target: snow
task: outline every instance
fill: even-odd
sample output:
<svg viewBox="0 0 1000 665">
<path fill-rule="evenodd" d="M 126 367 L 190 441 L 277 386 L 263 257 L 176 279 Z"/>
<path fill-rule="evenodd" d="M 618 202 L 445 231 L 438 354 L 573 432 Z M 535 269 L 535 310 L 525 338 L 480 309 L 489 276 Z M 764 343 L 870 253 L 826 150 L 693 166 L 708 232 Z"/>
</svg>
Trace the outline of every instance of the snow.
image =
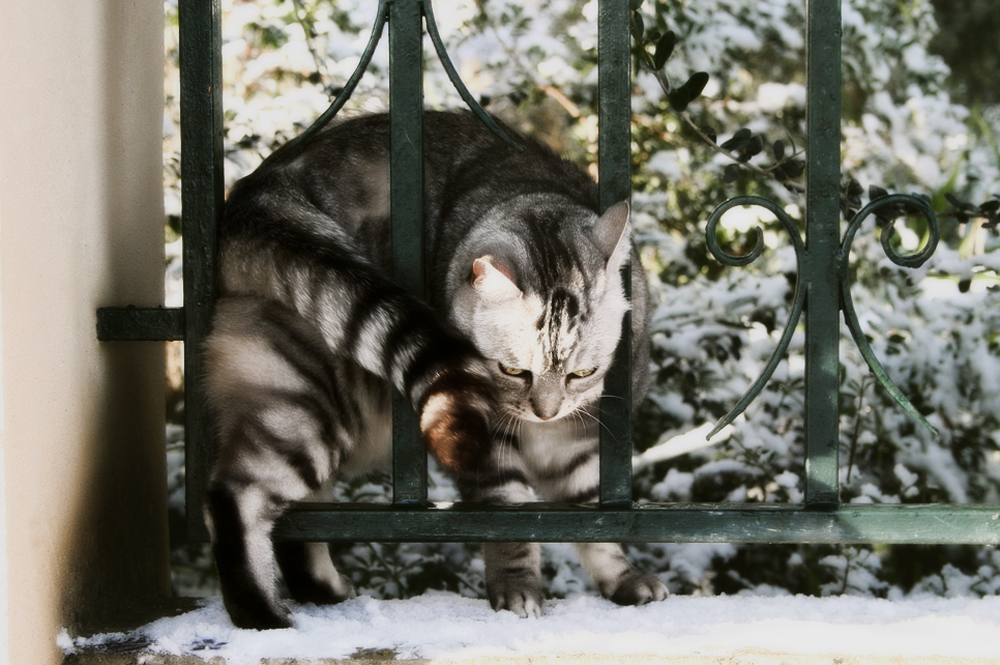
<svg viewBox="0 0 1000 665">
<path fill-rule="evenodd" d="M 797 83 L 786 84 L 767 82 L 758 86 L 757 102 L 761 110 L 768 113 L 777 113 L 787 106 L 798 107 L 806 107 L 806 87 Z"/>
<path fill-rule="evenodd" d="M 705 423 L 700 426 L 684 433 L 663 437 L 659 443 L 640 454 L 633 457 L 633 472 L 637 472 L 650 466 L 724 441 L 730 436 L 733 430 L 732 426 L 726 426 L 711 439 L 707 437 L 714 427 L 714 423 Z"/>
<path fill-rule="evenodd" d="M 565 654 L 681 656 L 686 655 L 723 656 L 749 649 L 778 653 L 885 656 L 1000 657 L 1000 598 L 968 599 L 923 598 L 896 601 L 846 596 L 821 598 L 798 596 L 677 597 L 641 607 L 621 607 L 588 594 L 548 603 L 540 619 L 521 619 L 508 611 L 494 612 L 486 601 L 437 592 L 405 600 L 377 600 L 363 596 L 332 607 L 298 606 L 294 608 L 295 629 L 264 631 L 234 629 L 218 598 L 208 600 L 202 608 L 143 626 L 132 635 L 112 634 L 73 640 L 63 633 L 58 643 L 67 652 L 137 637 L 150 639 L 149 652 L 222 658 L 234 665 L 256 663 L 263 658 L 345 658 L 364 650 L 392 650 L 398 659 L 534 656 Z"/>
</svg>

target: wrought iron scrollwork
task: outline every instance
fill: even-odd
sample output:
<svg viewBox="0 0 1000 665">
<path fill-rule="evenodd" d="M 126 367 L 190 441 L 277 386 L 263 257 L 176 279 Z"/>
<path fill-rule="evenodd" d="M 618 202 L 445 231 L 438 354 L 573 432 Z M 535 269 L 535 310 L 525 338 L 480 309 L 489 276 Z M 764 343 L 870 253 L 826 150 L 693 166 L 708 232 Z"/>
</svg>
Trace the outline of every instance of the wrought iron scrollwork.
<svg viewBox="0 0 1000 665">
<path fill-rule="evenodd" d="M 899 254 L 890 242 L 895 230 L 894 220 L 885 224 L 880 238 L 883 249 L 890 260 L 901 267 L 916 268 L 924 264 L 935 251 L 940 239 L 940 229 L 935 212 L 925 201 L 914 196 L 895 194 L 876 199 L 859 211 L 851 221 L 838 251 L 837 264 L 842 311 L 849 330 L 864 359 L 879 382 L 906 412 L 936 435 L 937 431 L 915 407 L 888 375 L 872 349 L 861 328 L 850 291 L 849 256 L 855 236 L 867 218 L 879 211 L 896 213 L 907 208 L 914 209 L 927 219 L 929 236 L 925 247 L 912 254 Z M 805 305 L 806 291 L 801 280 L 801 266 L 807 258 L 806 248 L 794 222 L 780 206 L 769 200 L 754 196 L 743 196 L 730 199 L 718 206 L 709 218 L 706 230 L 707 247 L 716 259 L 729 266 L 745 266 L 759 258 L 764 250 L 763 233 L 759 226 L 755 228 L 755 245 L 749 253 L 740 256 L 729 254 L 719 246 L 716 235 L 719 222 L 726 212 L 736 206 L 760 206 L 774 214 L 789 234 L 796 255 L 796 271 L 800 278 L 796 283 L 790 315 L 777 345 L 761 374 L 732 409 L 709 434 L 710 438 L 736 419 L 761 392 L 787 351 Z"/>
<path fill-rule="evenodd" d="M 376 16 L 371 35 L 355 70 L 328 108 L 303 132 L 290 143 L 305 143 L 332 120 L 351 96 L 370 63 L 383 34 L 385 25 L 389 22 L 389 5 L 400 0 L 379 0 Z M 420 4 L 423 14 L 426 28 L 436 53 L 452 84 L 471 111 L 497 136 L 513 147 L 519 150 L 523 149 L 500 128 L 475 99 L 458 74 L 446 51 L 435 20 L 431 0 L 411 0 Z"/>
<path fill-rule="evenodd" d="M 439 59 L 451 82 L 466 104 L 491 131 L 507 143 L 521 152 L 523 148 L 507 135 L 486 112 L 471 94 L 459 76 L 447 53 L 434 18 L 431 0 L 423 0 L 423 6 L 427 30 Z"/>
<path fill-rule="evenodd" d="M 752 250 L 744 256 L 738 256 L 727 253 L 719 246 L 716 233 L 719 222 L 727 211 L 738 206 L 759 206 L 765 208 L 777 217 L 790 236 L 796 254 L 796 273 L 801 274 L 800 268 L 805 252 L 804 244 L 795 223 L 785 211 L 775 203 L 764 198 L 753 196 L 743 196 L 730 199 L 717 207 L 710 217 L 706 230 L 706 239 L 709 250 L 720 262 L 732 266 L 746 266 L 761 256 L 764 248 L 763 232 L 759 226 L 755 228 L 756 241 Z M 715 427 L 707 436 L 710 438 L 734 421 L 761 392 L 787 351 L 804 306 L 805 291 L 797 280 L 790 316 L 777 346 L 768 361 L 761 375 L 751 386 L 735 406 Z"/>
<path fill-rule="evenodd" d="M 924 248 L 913 254 L 904 255 L 897 253 L 890 243 L 894 230 L 894 222 L 890 221 L 883 228 L 880 239 L 883 249 L 890 260 L 901 267 L 916 268 L 924 264 L 935 251 L 940 239 L 940 228 L 935 212 L 926 202 L 914 196 L 896 194 L 886 196 L 872 201 L 856 214 L 852 220 L 845 235 L 838 257 L 843 310 L 846 323 L 858 348 L 870 369 L 882 386 L 906 412 L 936 435 L 938 431 L 926 419 L 888 376 L 875 354 L 862 330 L 854 306 L 850 290 L 848 263 L 851 246 L 858 230 L 865 220 L 881 208 L 897 211 L 899 207 L 913 207 L 923 215 L 928 222 L 929 238 Z"/>
<path fill-rule="evenodd" d="M 372 32 L 356 68 L 344 86 L 324 113 L 300 135 L 293 139 L 292 143 L 305 143 L 325 126 L 341 109 L 353 93 L 358 83 L 369 66 L 378 44 L 381 40 L 385 25 L 388 21 L 390 0 L 379 0 L 375 21 L 372 28 Z"/>
</svg>

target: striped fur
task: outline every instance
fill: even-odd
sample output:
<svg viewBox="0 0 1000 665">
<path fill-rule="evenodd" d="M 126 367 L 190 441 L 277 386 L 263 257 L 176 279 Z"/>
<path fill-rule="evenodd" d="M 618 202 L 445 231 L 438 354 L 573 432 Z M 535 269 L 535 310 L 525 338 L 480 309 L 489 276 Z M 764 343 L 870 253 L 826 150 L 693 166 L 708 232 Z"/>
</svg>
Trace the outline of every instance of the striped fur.
<svg viewBox="0 0 1000 665">
<path fill-rule="evenodd" d="M 206 514 L 227 609 L 236 625 L 257 628 L 291 626 L 290 615 L 278 597 L 274 569 L 279 566 L 291 595 L 300 602 L 335 603 L 354 594 L 350 582 L 335 570 L 324 545 L 270 543 L 272 522 L 295 501 L 326 497 L 334 475 L 363 473 L 387 466 L 391 457 L 388 418 L 393 388 L 407 397 L 417 411 L 425 445 L 455 476 L 465 499 L 501 503 L 534 500 L 536 491 L 547 500 L 585 502 L 597 500 L 597 401 L 620 334 L 621 320 L 628 307 L 618 270 L 630 255 L 626 203 L 597 216 L 596 186 L 582 171 L 522 136 L 523 154 L 505 146 L 468 114 L 434 113 L 425 116 L 425 243 L 428 265 L 427 302 L 419 301 L 390 279 L 388 240 L 388 119 L 382 115 L 349 120 L 321 133 L 306 146 L 282 148 L 232 190 L 219 230 L 219 296 L 205 348 L 206 382 L 219 450 L 207 489 Z M 485 547 L 487 589 L 493 606 L 528 616 L 541 612 L 542 596 L 537 545 L 498 544 Z M 654 577 L 637 574 L 617 545 L 579 545 L 581 560 L 603 595 L 632 605 L 664 597 L 666 588 Z M 636 368 L 644 370 L 645 287 L 639 276 L 632 281 Z M 634 391 L 640 396 L 646 377 L 637 370 Z"/>
</svg>

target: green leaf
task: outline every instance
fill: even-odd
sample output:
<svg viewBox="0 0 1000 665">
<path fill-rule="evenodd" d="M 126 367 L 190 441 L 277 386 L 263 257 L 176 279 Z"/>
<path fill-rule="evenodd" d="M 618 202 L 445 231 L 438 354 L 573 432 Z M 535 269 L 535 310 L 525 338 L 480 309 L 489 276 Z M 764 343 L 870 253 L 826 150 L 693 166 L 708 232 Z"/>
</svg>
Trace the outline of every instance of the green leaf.
<svg viewBox="0 0 1000 665">
<path fill-rule="evenodd" d="M 633 29 L 635 36 L 637 40 L 642 40 L 645 31 L 644 22 L 642 15 L 637 12 L 633 14 Z"/>
<path fill-rule="evenodd" d="M 676 33 L 672 31 L 667 31 L 658 41 L 655 48 L 654 63 L 655 69 L 662 69 L 666 62 L 672 54 L 677 42 L 677 38 Z"/>
<path fill-rule="evenodd" d="M 739 166 L 736 164 L 729 164 L 724 168 L 723 177 L 723 181 L 726 183 L 731 183 L 736 181 L 739 177 Z"/>
<path fill-rule="evenodd" d="M 683 112 L 691 101 L 688 90 L 683 85 L 671 91 L 668 98 L 670 106 L 678 113 Z"/>
<path fill-rule="evenodd" d="M 805 167 L 805 162 L 801 160 L 793 160 L 782 166 L 782 169 L 788 178 L 798 178 L 804 173 Z"/>
<path fill-rule="evenodd" d="M 752 135 L 751 129 L 745 128 L 741 128 L 728 140 L 721 144 L 721 148 L 732 151 L 740 150 L 748 145 Z"/>
<path fill-rule="evenodd" d="M 946 193 L 945 196 L 946 200 L 957 209 L 963 210 L 967 210 L 973 207 L 967 202 L 959 199 L 951 193 Z"/>
<path fill-rule="evenodd" d="M 709 74 L 705 72 L 698 72 L 693 74 L 684 85 L 689 89 L 690 99 L 692 101 L 702 94 L 703 91 L 709 80 Z"/>
<path fill-rule="evenodd" d="M 869 190 L 869 197 L 872 201 L 888 196 L 888 191 L 883 188 L 876 185 L 870 185 Z"/>
<path fill-rule="evenodd" d="M 669 101 L 670 105 L 675 111 L 680 112 L 684 111 L 689 104 L 701 93 L 708 81 L 708 73 L 700 72 L 693 75 L 682 85 L 672 91 L 669 96 Z"/>
<path fill-rule="evenodd" d="M 776 160 L 781 161 L 784 157 L 785 149 L 783 141 L 779 139 L 773 144 L 772 149 L 774 156 Z"/>
<path fill-rule="evenodd" d="M 630 0 L 630 9 L 633 11 L 637 11 L 643 4 L 644 0 Z"/>
</svg>

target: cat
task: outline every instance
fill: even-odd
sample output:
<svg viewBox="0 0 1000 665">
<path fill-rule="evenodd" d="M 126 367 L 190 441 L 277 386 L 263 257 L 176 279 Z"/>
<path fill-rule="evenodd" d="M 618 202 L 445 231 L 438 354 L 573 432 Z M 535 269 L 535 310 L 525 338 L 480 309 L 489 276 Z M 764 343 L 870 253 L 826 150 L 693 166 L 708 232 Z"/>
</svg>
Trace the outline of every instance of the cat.
<svg viewBox="0 0 1000 665">
<path fill-rule="evenodd" d="M 206 492 L 205 513 L 226 608 L 235 625 L 260 629 L 292 626 L 291 614 L 278 596 L 275 563 L 292 597 L 299 602 L 334 603 L 353 596 L 352 583 L 335 569 L 325 543 L 271 543 L 273 521 L 295 501 L 328 499 L 331 478 L 389 468 L 391 391 L 399 390 L 416 409 L 424 445 L 455 478 L 463 499 L 504 504 L 542 499 L 578 503 L 598 500 L 598 403 L 628 307 L 619 268 L 633 255 L 627 201 L 598 214 L 596 183 L 581 169 L 504 125 L 524 151 L 506 145 L 469 112 L 428 112 L 424 118 L 426 302 L 416 298 L 389 277 L 389 116 L 360 116 L 326 128 L 305 144 L 286 144 L 231 189 L 218 230 L 218 297 L 204 351 L 207 393 L 218 451 Z M 541 614 L 543 595 L 538 544 L 493 543 L 484 545 L 486 591 L 492 606 L 529 617 Z M 640 604 L 667 596 L 666 586 L 654 575 L 637 572 L 618 544 L 577 544 L 582 564 L 602 594 L 620 604 Z M 640 270 L 632 271 L 633 389 L 640 398 L 647 378 L 646 289 Z"/>
</svg>

